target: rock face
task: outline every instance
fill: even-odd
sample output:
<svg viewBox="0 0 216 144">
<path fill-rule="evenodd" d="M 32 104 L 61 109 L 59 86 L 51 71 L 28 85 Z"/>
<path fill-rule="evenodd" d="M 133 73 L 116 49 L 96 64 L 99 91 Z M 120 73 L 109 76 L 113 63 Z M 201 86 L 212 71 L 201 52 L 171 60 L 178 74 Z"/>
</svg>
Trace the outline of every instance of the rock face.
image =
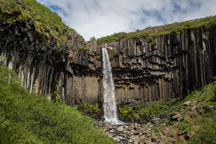
<svg viewBox="0 0 216 144">
<path fill-rule="evenodd" d="M 49 94 L 53 93 L 52 97 L 55 97 L 54 93 L 56 90 L 67 104 L 71 105 L 77 102 L 83 102 L 87 101 L 92 103 L 103 101 L 102 63 L 102 47 L 108 47 L 112 66 L 117 102 L 119 105 L 132 103 L 133 104 L 138 104 L 150 101 L 153 101 L 165 98 L 178 97 L 184 97 L 188 92 L 201 87 L 209 83 L 216 74 L 216 27 L 206 30 L 205 28 L 195 29 L 188 29 L 182 32 L 158 36 L 154 38 L 128 39 L 124 38 L 115 42 L 101 45 L 97 45 L 96 40 L 87 45 L 87 51 L 81 48 L 85 42 L 83 38 L 77 35 L 68 33 L 68 42 L 58 47 L 56 40 L 51 38 L 49 45 L 44 45 L 44 40 L 41 33 L 35 33 L 35 29 L 34 25 L 25 25 L 17 19 L 10 25 L 5 19 L 0 19 L 0 26 L 1 30 L 0 37 L 0 63 L 16 71 L 23 82 L 22 85 L 30 90 L 40 94 Z"/>
<path fill-rule="evenodd" d="M 107 47 L 112 47 L 113 56 L 112 61 L 113 72 L 116 89 L 116 93 L 118 104 L 123 104 L 132 103 L 137 104 L 149 101 L 153 101 L 165 98 L 178 97 L 185 96 L 188 92 L 205 85 L 211 81 L 216 72 L 216 41 L 215 43 L 216 35 L 216 29 L 214 28 L 207 30 L 201 28 L 199 29 L 189 29 L 177 34 L 178 33 L 172 33 L 168 35 L 158 36 L 152 39 L 153 42 L 149 42 L 149 38 L 144 38 L 136 40 L 130 39 L 122 39 L 114 43 L 107 44 Z"/>
<path fill-rule="evenodd" d="M 61 95 L 61 97 L 66 103 L 71 104 L 77 101 L 86 101 L 93 102 L 98 101 L 98 97 L 103 95 L 101 94 L 102 82 L 101 78 L 102 76 L 101 71 L 96 69 L 101 69 L 101 63 L 100 56 L 96 50 L 95 52 L 91 51 L 87 52 L 82 49 L 82 45 L 86 43 L 82 37 L 72 33 L 68 33 L 68 42 L 63 45 L 58 46 L 56 39 L 52 38 L 48 39 L 49 38 L 44 37 L 43 33 L 38 33 L 35 29 L 34 23 L 28 23 L 28 25 L 22 22 L 17 19 L 14 20 L 12 24 L 7 22 L 7 20 L 0 18 L 0 27 L 1 31 L 0 36 L 0 64 L 1 64 L 15 70 L 19 76 L 22 81 L 22 85 L 27 88 L 31 92 L 33 91 L 39 94 L 47 94 L 54 99 L 55 97 L 55 92 Z M 50 40 L 50 44 L 44 44 L 49 42 Z"/>
</svg>

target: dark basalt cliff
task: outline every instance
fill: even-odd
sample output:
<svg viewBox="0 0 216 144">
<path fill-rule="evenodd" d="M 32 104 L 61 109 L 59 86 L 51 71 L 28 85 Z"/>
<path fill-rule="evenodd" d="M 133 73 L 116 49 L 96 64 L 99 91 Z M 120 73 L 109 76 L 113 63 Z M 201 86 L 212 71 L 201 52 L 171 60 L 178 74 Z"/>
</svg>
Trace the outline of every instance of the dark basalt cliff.
<svg viewBox="0 0 216 144">
<path fill-rule="evenodd" d="M 136 104 L 163 99 L 164 98 L 171 98 L 175 97 L 178 98 L 186 96 L 187 93 L 198 88 L 200 88 L 210 82 L 216 74 L 216 28 L 207 29 L 202 28 L 198 29 L 189 29 L 179 33 L 173 33 L 166 35 L 156 37 L 153 41 L 146 38 L 142 38 L 137 40 L 129 39 L 122 39 L 114 43 L 106 45 L 112 48 L 113 53 L 112 64 L 116 90 L 115 90 L 118 101 L 119 104 L 132 103 Z"/>
<path fill-rule="evenodd" d="M 28 24 L 20 20 L 15 17 L 13 21 L 9 23 L 5 17 L 1 17 L 0 26 L 1 31 L 0 36 L 0 64 L 1 64 L 15 70 L 19 76 L 22 81 L 22 85 L 29 89 L 31 93 L 33 91 L 39 94 L 47 94 L 55 98 L 56 91 L 60 94 L 63 99 L 65 99 L 68 104 L 72 104 L 77 100 L 83 99 L 87 96 L 86 100 L 97 99 L 99 92 L 98 87 L 100 87 L 98 81 L 102 71 L 96 70 L 101 67 L 101 62 L 99 59 L 96 66 L 91 60 L 97 59 L 98 51 L 90 54 L 81 47 L 85 42 L 83 38 L 75 34 L 71 33 L 67 34 L 68 39 L 66 43 L 60 46 L 58 46 L 56 39 L 52 37 L 50 38 L 46 37 L 42 32 L 36 30 L 35 24 L 32 22 L 28 22 Z"/>
<path fill-rule="evenodd" d="M 207 30 L 205 28 L 193 29 L 188 29 L 181 32 L 173 33 L 166 35 L 160 35 L 154 38 L 128 39 L 125 38 L 115 42 L 102 45 L 103 46 L 93 46 L 99 50 L 103 47 L 108 47 L 112 64 L 115 86 L 115 91 L 118 104 L 127 104 L 131 103 L 136 104 L 168 98 L 180 98 L 185 96 L 191 91 L 201 87 L 212 81 L 212 79 L 216 74 L 216 31 L 215 26 Z"/>
<path fill-rule="evenodd" d="M 87 44 L 87 50 L 81 47 L 86 44 L 83 38 L 73 33 L 67 33 L 67 42 L 59 46 L 56 39 L 52 37 L 45 37 L 43 33 L 37 32 L 34 23 L 30 22 L 27 24 L 17 18 L 20 13 L 15 13 L 13 22 L 9 23 L 7 19 L 1 16 L 0 23 L 0 63 L 15 70 L 23 82 L 22 85 L 30 90 L 40 94 L 48 94 L 55 100 L 56 92 L 60 94 L 62 99 L 70 106 L 76 102 L 103 102 L 102 62 L 102 58 L 101 48 L 104 47 L 108 48 L 114 77 L 116 98 L 118 104 L 137 104 L 167 98 L 175 97 L 177 98 L 185 96 L 188 92 L 201 87 L 209 83 L 216 74 L 216 28 L 214 27 L 207 29 L 203 27 L 198 29 L 187 29 L 183 31 L 164 35 L 160 35 L 154 38 L 146 37 L 138 39 L 130 39 L 124 38 L 112 43 L 98 45 L 96 41 L 91 42 Z"/>
</svg>

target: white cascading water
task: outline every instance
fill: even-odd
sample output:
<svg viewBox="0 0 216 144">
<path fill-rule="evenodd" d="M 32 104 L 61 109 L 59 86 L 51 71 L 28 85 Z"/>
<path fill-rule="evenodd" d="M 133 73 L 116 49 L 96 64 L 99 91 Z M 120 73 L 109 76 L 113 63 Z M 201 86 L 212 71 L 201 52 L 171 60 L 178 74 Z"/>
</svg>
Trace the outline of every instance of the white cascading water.
<svg viewBox="0 0 216 144">
<path fill-rule="evenodd" d="M 102 48 L 103 60 L 103 78 L 104 96 L 104 106 L 103 104 L 104 110 L 104 115 L 105 121 L 110 122 L 108 123 L 116 124 L 118 123 L 117 112 L 115 97 L 114 90 L 115 89 L 114 86 L 113 78 L 112 77 L 111 64 L 110 64 L 108 52 L 106 48 Z"/>
</svg>

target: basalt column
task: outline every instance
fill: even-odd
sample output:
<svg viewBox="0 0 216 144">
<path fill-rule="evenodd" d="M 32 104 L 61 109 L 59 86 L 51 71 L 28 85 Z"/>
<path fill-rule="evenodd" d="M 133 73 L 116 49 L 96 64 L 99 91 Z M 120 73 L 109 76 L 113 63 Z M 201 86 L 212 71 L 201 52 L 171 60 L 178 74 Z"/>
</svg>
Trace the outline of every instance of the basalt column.
<svg viewBox="0 0 216 144">
<path fill-rule="evenodd" d="M 115 96 L 116 94 L 118 104 L 130 104 L 128 103 L 136 104 L 168 98 L 178 98 L 186 96 L 188 92 L 201 87 L 211 82 L 213 77 L 216 75 L 216 32 L 215 28 L 207 29 L 202 28 L 198 29 L 189 29 L 182 32 L 173 33 L 166 35 L 160 35 L 153 38 L 148 37 L 139 39 L 122 39 L 118 41 L 104 45 L 102 46 L 110 47 L 109 52 L 112 66 L 115 85 Z"/>
</svg>

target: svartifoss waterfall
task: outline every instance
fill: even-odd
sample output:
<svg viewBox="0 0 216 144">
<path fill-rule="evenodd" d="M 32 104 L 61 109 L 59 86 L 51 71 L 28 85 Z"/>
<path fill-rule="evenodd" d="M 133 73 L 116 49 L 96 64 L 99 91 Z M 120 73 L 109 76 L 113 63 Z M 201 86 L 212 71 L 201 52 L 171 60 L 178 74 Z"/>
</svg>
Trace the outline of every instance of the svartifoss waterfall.
<svg viewBox="0 0 216 144">
<path fill-rule="evenodd" d="M 103 57 L 103 78 L 104 96 L 104 106 L 103 104 L 104 110 L 104 117 L 106 121 L 113 124 L 117 124 L 118 123 L 117 112 L 115 97 L 114 90 L 114 84 L 112 76 L 111 65 L 109 60 L 109 56 L 106 48 L 104 48 L 102 49 Z"/>
</svg>

